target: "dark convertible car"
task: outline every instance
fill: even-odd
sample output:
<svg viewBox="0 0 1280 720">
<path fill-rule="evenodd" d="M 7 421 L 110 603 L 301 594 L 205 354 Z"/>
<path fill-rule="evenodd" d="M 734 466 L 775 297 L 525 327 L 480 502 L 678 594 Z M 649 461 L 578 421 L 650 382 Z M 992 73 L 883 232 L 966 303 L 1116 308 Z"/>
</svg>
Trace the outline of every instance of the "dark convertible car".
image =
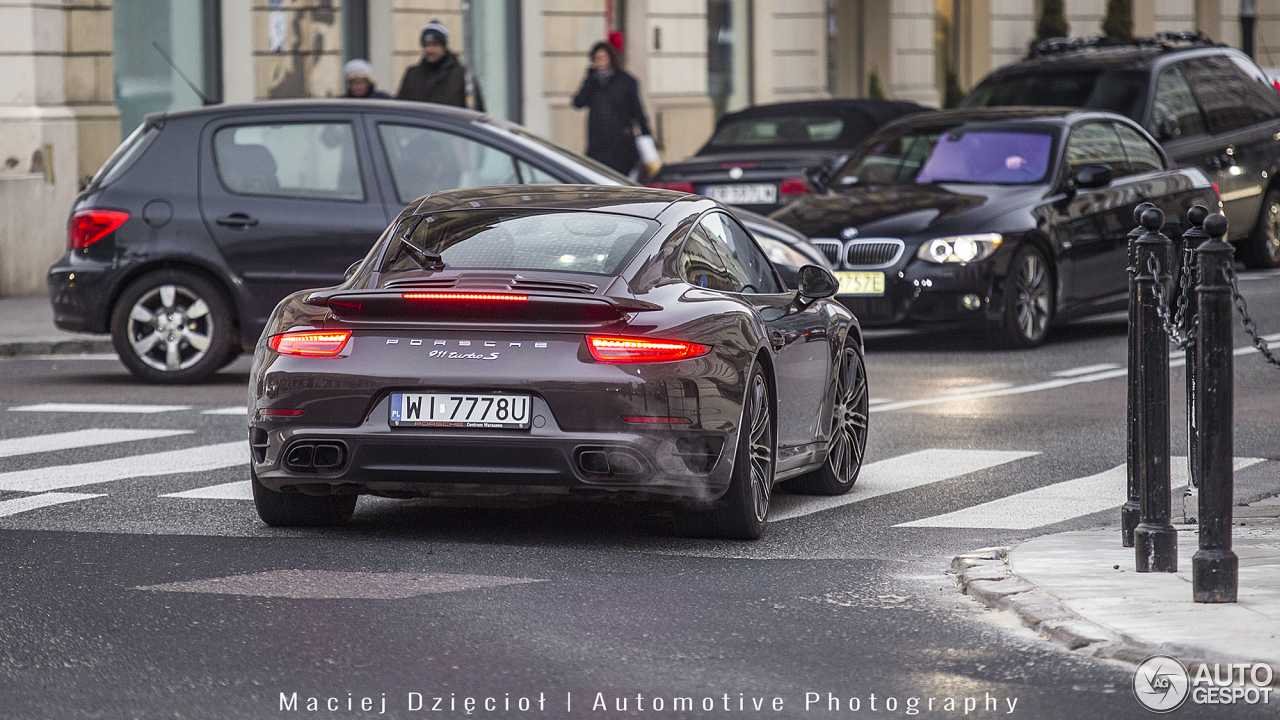
<svg viewBox="0 0 1280 720">
<path fill-rule="evenodd" d="M 1163 151 L 1137 123 L 1113 113 L 1057 108 L 1005 108 L 940 112 L 906 118 L 884 127 L 835 175 L 827 192 L 805 197 L 772 216 L 808 235 L 837 266 L 841 299 L 866 326 L 943 321 L 986 326 L 1014 346 L 1037 346 L 1055 320 L 1125 308 L 1127 301 L 1127 238 L 1136 205 L 1149 200 L 1160 208 L 1170 222 L 1165 231 L 1178 241 L 1187 209 L 1198 203 L 1215 210 L 1222 206 L 1214 188 L 1200 169 L 1174 169 Z"/>
<path fill-rule="evenodd" d="M 492 494 L 552 494 L 675 501 L 677 529 L 688 535 L 753 539 L 762 533 L 775 480 L 800 492 L 835 495 L 847 492 L 858 475 L 866 442 L 868 398 L 859 324 L 845 308 L 830 299 L 837 285 L 829 270 L 813 265 L 800 269 L 798 290 L 788 290 L 752 237 L 724 207 L 703 197 L 653 189 L 580 186 L 488 187 L 436 193 L 408 205 L 343 285 L 291 294 L 275 309 L 257 346 L 249 385 L 252 488 L 258 512 L 269 525 L 340 523 L 352 514 L 359 493 L 396 497 Z"/>
</svg>

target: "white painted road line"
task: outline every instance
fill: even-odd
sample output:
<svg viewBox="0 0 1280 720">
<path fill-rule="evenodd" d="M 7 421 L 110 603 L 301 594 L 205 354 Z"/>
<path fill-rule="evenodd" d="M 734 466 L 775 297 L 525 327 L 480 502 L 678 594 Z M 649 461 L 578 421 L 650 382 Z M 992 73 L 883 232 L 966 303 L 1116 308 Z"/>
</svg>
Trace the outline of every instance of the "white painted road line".
<svg viewBox="0 0 1280 720">
<path fill-rule="evenodd" d="M 832 497 L 814 497 L 776 493 L 772 499 L 769 521 L 774 522 L 799 517 L 945 480 L 1039 454 L 1027 451 L 991 451 L 952 449 L 928 449 L 868 464 L 862 468 L 859 478 L 851 491 L 847 495 Z"/>
<path fill-rule="evenodd" d="M 898 524 L 893 527 L 977 528 L 1025 530 L 1045 526 L 1090 514 L 1120 507 L 1127 499 L 1127 467 L 1122 464 L 1098 474 L 1038 488 L 941 515 Z M 1188 483 L 1187 457 L 1173 457 L 1170 464 L 1171 482 L 1175 489 L 1183 487 Z M 1236 471 L 1264 461 L 1260 458 L 1235 458 L 1234 467 Z"/>
<path fill-rule="evenodd" d="M 8 516 L 32 510 L 55 505 L 106 496 L 101 494 L 65 493 L 52 492 L 0 501 L 0 516 Z"/>
<path fill-rule="evenodd" d="M 249 464 L 249 448 L 247 442 L 241 440 L 232 442 L 94 462 L 0 473 L 0 490 L 28 492 L 38 492 L 107 482 L 124 479 L 206 471 Z"/>
<path fill-rule="evenodd" d="M 180 492 L 162 495 L 159 497 L 173 498 L 196 499 L 232 500 L 253 500 L 251 484 L 249 480 L 243 480 Z"/>
<path fill-rule="evenodd" d="M 1118 369 L 1120 365 L 1112 363 L 1103 363 L 1054 372 L 1052 374 L 1053 377 L 1066 378 L 1076 377 L 1104 371 Z"/>
<path fill-rule="evenodd" d="M 8 457 L 117 443 L 159 438 L 193 433 L 193 430 L 123 429 L 88 429 L 75 431 L 5 439 L 0 441 L 0 457 Z"/>
<path fill-rule="evenodd" d="M 110 413 L 149 414 L 191 409 L 189 405 L 152 405 L 118 404 L 68 403 L 43 403 L 43 404 L 9 407 L 8 411 L 75 413 Z"/>
<path fill-rule="evenodd" d="M 246 406 L 228 406 L 230 407 L 225 407 L 202 411 L 201 414 L 206 415 L 238 415 L 247 416 L 247 410 Z"/>
<path fill-rule="evenodd" d="M 942 392 L 945 394 L 950 395 L 967 394 L 986 391 L 1003 389 L 1013 387 L 1013 383 L 1007 382 L 992 382 L 983 384 L 950 388 Z"/>
</svg>

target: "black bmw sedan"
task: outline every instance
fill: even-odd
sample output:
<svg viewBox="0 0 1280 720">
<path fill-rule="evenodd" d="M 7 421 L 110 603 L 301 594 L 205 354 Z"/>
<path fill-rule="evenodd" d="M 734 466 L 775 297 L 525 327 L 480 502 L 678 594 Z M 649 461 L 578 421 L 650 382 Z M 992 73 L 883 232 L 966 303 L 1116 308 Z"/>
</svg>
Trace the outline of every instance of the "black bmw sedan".
<svg viewBox="0 0 1280 720">
<path fill-rule="evenodd" d="M 806 234 L 838 265 L 839 297 L 867 326 L 931 322 L 963 323 L 988 328 L 1013 346 L 1029 347 L 1042 343 L 1052 322 L 1126 307 L 1127 300 L 1127 238 L 1136 205 L 1149 200 L 1166 213 L 1168 233 L 1177 241 L 1188 209 L 1198 203 L 1217 211 L 1221 206 L 1214 187 L 1199 169 L 1175 169 L 1163 151 L 1142 128 L 1127 118 L 1107 112 L 1044 108 L 1005 108 L 951 111 L 905 118 L 883 128 L 834 176 L 826 192 L 805 197 L 772 216 Z"/>
<path fill-rule="evenodd" d="M 906 115 L 932 111 L 913 102 L 863 99 L 837 99 L 801 101 L 754 106 L 721 117 L 710 140 L 692 157 L 665 164 L 649 183 L 653 187 L 699 193 L 725 203 L 765 214 L 779 208 L 810 190 L 809 171 L 827 175 L 845 162 L 852 151 L 876 129 L 890 121 Z"/>
<path fill-rule="evenodd" d="M 516 125 L 464 109 L 424 103 L 347 99 L 278 101 L 216 106 L 152 115 L 112 155 L 72 205 L 66 254 L 50 267 L 47 278 L 56 326 L 67 330 L 110 334 L 122 362 L 138 378 L 151 382 L 194 382 L 206 377 L 254 346 L 270 312 L 281 298 L 300 289 L 338 284 L 351 264 L 364 257 L 385 228 L 411 200 L 436 191 L 479 186 L 560 183 L 631 185 L 631 181 L 594 161 L 548 143 Z M 800 266 L 826 260 L 795 231 L 754 213 L 737 212 L 790 283 Z"/>
<path fill-rule="evenodd" d="M 292 293 L 275 309 L 256 348 L 250 380 L 249 434 L 253 494 L 260 517 L 271 525 L 333 524 L 349 518 L 361 493 L 397 497 L 536 494 L 672 502 L 681 533 L 754 540 L 764 527 L 774 482 L 785 481 L 797 492 L 830 495 L 847 493 L 858 476 L 866 441 L 868 398 L 860 329 L 852 314 L 831 299 L 837 283 L 826 268 L 804 266 L 797 291 L 788 289 L 746 229 L 722 206 L 704 197 L 642 188 L 575 186 L 493 187 L 435 193 L 408 205 L 348 279 L 338 287 Z"/>
</svg>

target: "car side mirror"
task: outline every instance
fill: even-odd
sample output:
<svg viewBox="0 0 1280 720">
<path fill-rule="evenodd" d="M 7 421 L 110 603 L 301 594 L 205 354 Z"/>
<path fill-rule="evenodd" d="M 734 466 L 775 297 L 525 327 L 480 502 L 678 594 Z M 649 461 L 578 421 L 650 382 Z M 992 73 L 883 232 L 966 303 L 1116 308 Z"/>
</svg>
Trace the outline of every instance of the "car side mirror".
<svg viewBox="0 0 1280 720">
<path fill-rule="evenodd" d="M 797 286 L 799 297 L 812 300 L 833 297 L 839 289 L 839 283 L 835 276 L 828 270 L 816 265 L 805 265 L 798 270 Z"/>
<path fill-rule="evenodd" d="M 832 172 L 830 168 L 824 165 L 807 168 L 803 171 L 803 175 L 812 190 L 817 193 L 822 193 L 827 191 Z"/>
<path fill-rule="evenodd" d="M 353 263 L 348 267 L 344 273 L 344 281 L 349 280 L 354 276 L 357 270 L 363 261 L 364 260 L 360 260 Z"/>
<path fill-rule="evenodd" d="M 1075 184 L 1078 188 L 1085 189 L 1105 187 L 1111 183 L 1113 176 L 1110 166 L 1102 164 L 1089 164 L 1081 168 L 1076 174 L 1074 180 Z"/>
<path fill-rule="evenodd" d="M 1158 138 L 1161 142 L 1173 139 L 1177 137 L 1181 134 L 1179 121 L 1175 118 L 1171 117 L 1165 117 L 1159 123 L 1157 129 Z"/>
</svg>

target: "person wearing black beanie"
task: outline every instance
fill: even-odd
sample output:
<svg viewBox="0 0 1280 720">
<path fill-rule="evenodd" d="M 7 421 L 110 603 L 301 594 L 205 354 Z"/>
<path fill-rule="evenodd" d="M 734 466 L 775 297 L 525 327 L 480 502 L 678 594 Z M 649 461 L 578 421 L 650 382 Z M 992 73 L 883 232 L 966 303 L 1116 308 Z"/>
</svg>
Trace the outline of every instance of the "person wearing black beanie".
<svg viewBox="0 0 1280 720">
<path fill-rule="evenodd" d="M 472 103 L 468 103 L 466 69 L 455 54 L 448 49 L 449 28 L 434 18 L 423 30 L 420 37 L 423 57 L 419 63 L 406 69 L 396 96 L 398 99 L 437 103 L 471 108 L 483 112 L 484 106 L 478 84 L 472 81 L 473 94 Z"/>
</svg>

